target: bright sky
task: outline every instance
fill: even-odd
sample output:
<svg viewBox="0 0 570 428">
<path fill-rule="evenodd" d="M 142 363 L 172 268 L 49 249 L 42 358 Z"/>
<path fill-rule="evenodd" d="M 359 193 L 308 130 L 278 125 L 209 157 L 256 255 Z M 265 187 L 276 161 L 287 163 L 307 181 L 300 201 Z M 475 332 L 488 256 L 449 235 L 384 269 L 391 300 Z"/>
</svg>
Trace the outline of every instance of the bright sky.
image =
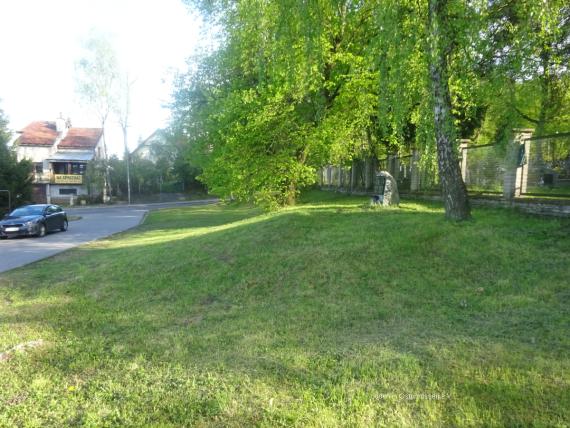
<svg viewBox="0 0 570 428">
<path fill-rule="evenodd" d="M 96 116 L 88 109 L 80 105 L 75 89 L 74 64 L 82 55 L 82 44 L 92 29 L 110 36 L 122 66 L 136 81 L 132 89 L 131 126 L 129 130 L 129 148 L 135 148 L 139 137 L 146 138 L 156 129 L 165 126 L 170 112 L 162 106 L 169 101 L 172 88 L 171 84 L 174 71 L 186 69 L 185 62 L 197 46 L 200 32 L 200 20 L 189 13 L 181 0 L 0 0 L 0 39 L 2 43 L 0 74 L 0 107 L 9 118 L 11 130 L 19 130 L 35 120 L 53 120 L 61 113 L 72 120 L 74 127 L 99 127 Z M 107 132 L 109 149 L 112 153 L 122 154 L 123 148 L 122 136 L 115 119 L 111 118 Z"/>
</svg>

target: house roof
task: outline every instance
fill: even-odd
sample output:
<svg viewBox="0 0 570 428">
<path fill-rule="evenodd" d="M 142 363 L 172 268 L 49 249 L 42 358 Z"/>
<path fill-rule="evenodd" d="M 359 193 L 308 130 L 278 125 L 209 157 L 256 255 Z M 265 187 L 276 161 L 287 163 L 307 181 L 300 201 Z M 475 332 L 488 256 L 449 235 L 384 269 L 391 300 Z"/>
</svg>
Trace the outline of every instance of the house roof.
<svg viewBox="0 0 570 428">
<path fill-rule="evenodd" d="M 52 146 L 56 140 L 58 133 L 56 130 L 56 126 L 55 122 L 41 121 L 36 121 L 31 123 L 21 131 L 21 135 L 18 140 L 18 144 L 22 146 Z"/>
<path fill-rule="evenodd" d="M 152 133 L 146 140 L 141 141 L 137 147 L 131 152 L 131 155 L 135 155 L 139 152 L 146 148 L 150 148 L 152 144 L 152 143 L 160 141 L 162 142 L 164 139 L 164 131 L 160 129 L 158 129 Z"/>
<path fill-rule="evenodd" d="M 94 149 L 102 136 L 102 128 L 70 128 L 67 133 L 64 139 L 59 143 L 58 148 L 81 149 Z"/>
<path fill-rule="evenodd" d="M 17 144 L 21 146 L 36 146 L 49 147 L 53 146 L 57 139 L 58 135 L 55 122 L 45 121 L 34 121 L 23 129 L 19 138 Z M 66 135 L 58 145 L 58 148 L 71 149 L 87 149 L 91 150 L 95 148 L 102 134 L 102 128 L 69 128 Z"/>
</svg>

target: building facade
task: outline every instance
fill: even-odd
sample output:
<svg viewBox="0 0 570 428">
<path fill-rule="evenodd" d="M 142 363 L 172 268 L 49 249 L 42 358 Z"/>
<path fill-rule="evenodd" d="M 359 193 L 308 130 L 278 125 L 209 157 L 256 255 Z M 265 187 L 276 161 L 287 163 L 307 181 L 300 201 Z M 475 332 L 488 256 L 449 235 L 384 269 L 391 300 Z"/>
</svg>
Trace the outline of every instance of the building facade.
<svg viewBox="0 0 570 428">
<path fill-rule="evenodd" d="M 37 203 L 55 203 L 72 204 L 76 201 L 78 196 L 87 195 L 89 191 L 85 178 L 88 164 L 93 161 L 105 157 L 102 140 L 104 131 L 100 128 L 72 128 L 70 122 L 60 119 L 55 121 L 41 121 L 33 122 L 22 130 L 15 144 L 18 160 L 27 159 L 34 163 L 33 200 Z"/>
<path fill-rule="evenodd" d="M 141 159 L 149 160 L 154 163 L 156 163 L 158 159 L 157 149 L 165 144 L 165 138 L 164 131 L 160 130 L 155 130 L 149 137 L 138 144 L 138 145 L 130 154 L 131 157 L 137 157 Z"/>
</svg>

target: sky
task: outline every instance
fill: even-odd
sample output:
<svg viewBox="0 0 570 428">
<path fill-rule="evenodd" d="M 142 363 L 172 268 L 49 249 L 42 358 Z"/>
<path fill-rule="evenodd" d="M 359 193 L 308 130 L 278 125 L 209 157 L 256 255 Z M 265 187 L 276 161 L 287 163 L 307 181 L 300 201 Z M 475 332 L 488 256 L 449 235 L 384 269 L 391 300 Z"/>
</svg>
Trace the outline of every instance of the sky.
<svg viewBox="0 0 570 428">
<path fill-rule="evenodd" d="M 131 120 L 128 136 L 130 150 L 135 148 L 139 139 L 148 137 L 153 131 L 166 125 L 169 117 L 169 110 L 163 106 L 170 100 L 173 76 L 177 70 L 185 71 L 187 58 L 193 54 L 199 43 L 201 29 L 199 17 L 190 13 L 181 0 L 0 0 L 0 39 L 2 43 L 0 71 L 0 107 L 8 118 L 10 130 L 19 131 L 34 120 L 55 120 L 60 114 L 71 119 L 74 127 L 96 127 L 100 125 L 94 112 L 81 104 L 75 90 L 75 64 L 82 56 L 83 44 L 90 33 L 94 31 L 107 36 L 113 44 L 121 66 L 136 81 L 132 87 Z M 115 118 L 111 118 L 107 130 L 110 153 L 123 154 L 122 134 Z"/>
</svg>

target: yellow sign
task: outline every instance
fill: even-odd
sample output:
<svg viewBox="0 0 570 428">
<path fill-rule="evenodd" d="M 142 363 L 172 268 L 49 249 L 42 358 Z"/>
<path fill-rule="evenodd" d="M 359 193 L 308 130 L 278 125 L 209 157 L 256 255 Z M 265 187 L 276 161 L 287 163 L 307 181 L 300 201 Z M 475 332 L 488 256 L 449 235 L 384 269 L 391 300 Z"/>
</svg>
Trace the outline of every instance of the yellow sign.
<svg viewBox="0 0 570 428">
<path fill-rule="evenodd" d="M 82 180 L 83 176 L 81 175 L 76 175 L 58 174 L 54 174 L 54 183 L 57 184 L 82 184 Z"/>
</svg>

